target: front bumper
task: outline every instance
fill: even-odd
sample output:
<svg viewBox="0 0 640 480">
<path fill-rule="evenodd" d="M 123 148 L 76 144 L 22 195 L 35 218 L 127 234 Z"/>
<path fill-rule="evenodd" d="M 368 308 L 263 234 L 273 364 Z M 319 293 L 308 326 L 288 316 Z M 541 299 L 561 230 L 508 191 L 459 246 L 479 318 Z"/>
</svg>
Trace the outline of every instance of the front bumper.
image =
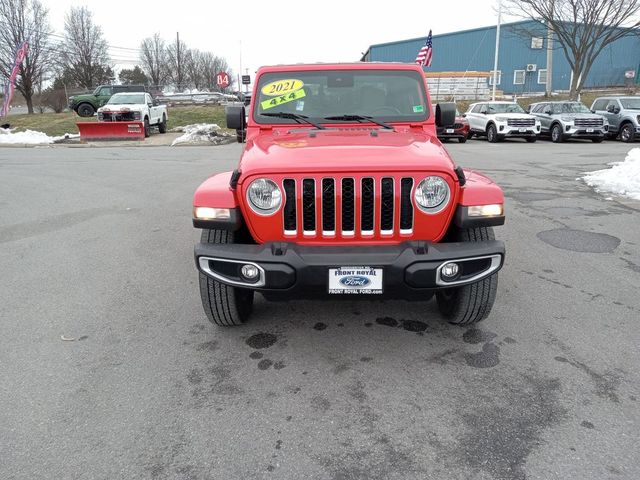
<svg viewBox="0 0 640 480">
<path fill-rule="evenodd" d="M 565 125 L 564 130 L 564 134 L 566 137 L 579 138 L 584 138 L 588 139 L 593 138 L 603 138 L 608 132 L 608 127 L 601 127 L 589 128 L 581 126 L 577 127 L 573 125 Z"/>
<path fill-rule="evenodd" d="M 511 126 L 504 124 L 497 123 L 497 131 L 498 135 L 508 137 L 534 137 L 540 134 L 541 129 L 540 125 L 530 126 L 525 127 Z"/>
<path fill-rule="evenodd" d="M 408 242 L 399 245 L 340 247 L 306 246 L 290 243 L 269 243 L 261 245 L 226 244 L 197 244 L 195 248 L 195 261 L 200 272 L 225 284 L 270 293 L 279 293 L 298 298 L 328 293 L 328 268 L 362 266 L 383 269 L 383 293 L 398 298 L 411 298 L 411 294 L 474 283 L 495 273 L 502 267 L 505 255 L 504 242 L 494 240 L 479 242 L 441 243 L 436 244 L 422 241 Z M 450 262 L 459 263 L 460 271 L 458 277 L 450 281 L 444 280 L 441 271 L 443 265 Z M 248 281 L 242 277 L 241 267 L 248 264 L 256 266 L 260 273 L 256 280 Z"/>
</svg>

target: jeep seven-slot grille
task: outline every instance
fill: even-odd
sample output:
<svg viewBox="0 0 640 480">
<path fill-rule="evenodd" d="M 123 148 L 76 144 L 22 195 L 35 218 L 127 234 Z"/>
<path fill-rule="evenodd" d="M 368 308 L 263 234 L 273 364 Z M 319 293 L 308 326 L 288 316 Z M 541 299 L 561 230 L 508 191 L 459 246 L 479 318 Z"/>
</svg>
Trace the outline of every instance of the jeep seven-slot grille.
<svg viewBox="0 0 640 480">
<path fill-rule="evenodd" d="M 508 119 L 507 121 L 507 125 L 509 126 L 520 127 L 533 127 L 535 124 L 535 119 L 528 119 L 522 118 L 524 119 Z"/>
<path fill-rule="evenodd" d="M 574 122 L 576 127 L 590 127 L 588 128 L 603 127 L 603 118 L 576 118 Z"/>
<path fill-rule="evenodd" d="M 389 235 L 398 230 L 402 233 L 411 233 L 413 228 L 413 207 L 411 197 L 414 178 L 408 177 L 395 178 L 387 177 L 377 180 L 371 177 L 358 178 L 346 177 L 344 178 L 324 178 L 320 179 L 306 178 L 301 180 L 283 179 L 283 186 L 286 199 L 283 210 L 283 224 L 286 236 L 301 233 L 314 236 L 320 227 L 323 236 L 352 236 L 357 233 L 364 236 L 372 236 L 376 234 Z M 302 216 L 302 232 L 298 231 L 297 219 L 300 208 Z M 399 202 L 399 218 L 396 218 L 396 208 Z M 315 218 L 319 210 L 322 218 Z"/>
</svg>

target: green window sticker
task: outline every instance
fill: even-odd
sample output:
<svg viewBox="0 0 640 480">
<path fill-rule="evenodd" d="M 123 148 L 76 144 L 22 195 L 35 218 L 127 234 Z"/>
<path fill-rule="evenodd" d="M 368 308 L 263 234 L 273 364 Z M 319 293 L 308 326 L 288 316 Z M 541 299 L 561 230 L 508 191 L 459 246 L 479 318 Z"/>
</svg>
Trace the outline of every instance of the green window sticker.
<svg viewBox="0 0 640 480">
<path fill-rule="evenodd" d="M 300 89 L 295 91 L 269 99 L 265 100 L 260 103 L 262 110 L 270 109 L 286 103 L 292 102 L 299 99 L 304 98 L 306 94 L 304 89 Z"/>
<path fill-rule="evenodd" d="M 413 106 L 413 112 L 416 113 L 420 113 L 424 112 L 424 107 L 421 105 L 415 105 L 417 106 Z"/>
</svg>

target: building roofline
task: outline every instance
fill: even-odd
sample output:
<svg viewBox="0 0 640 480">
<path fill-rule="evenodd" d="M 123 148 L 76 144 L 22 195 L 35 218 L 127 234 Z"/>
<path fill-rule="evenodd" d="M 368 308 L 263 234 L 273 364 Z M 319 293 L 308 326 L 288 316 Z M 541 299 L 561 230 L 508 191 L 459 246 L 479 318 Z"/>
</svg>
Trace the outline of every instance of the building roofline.
<svg viewBox="0 0 640 480">
<path fill-rule="evenodd" d="M 454 35 L 492 29 L 496 29 L 498 27 L 495 25 L 491 25 L 489 26 L 479 27 L 471 29 L 454 31 L 441 34 L 433 35 L 433 39 Z M 426 40 L 427 35 L 424 36 L 382 43 L 374 44 L 370 45 L 367 52 L 374 47 L 380 47 L 392 45 L 414 41 L 421 40 Z M 501 27 L 505 27 L 527 23 L 534 22 L 534 20 L 528 19 L 529 20 L 524 20 L 502 24 Z"/>
</svg>

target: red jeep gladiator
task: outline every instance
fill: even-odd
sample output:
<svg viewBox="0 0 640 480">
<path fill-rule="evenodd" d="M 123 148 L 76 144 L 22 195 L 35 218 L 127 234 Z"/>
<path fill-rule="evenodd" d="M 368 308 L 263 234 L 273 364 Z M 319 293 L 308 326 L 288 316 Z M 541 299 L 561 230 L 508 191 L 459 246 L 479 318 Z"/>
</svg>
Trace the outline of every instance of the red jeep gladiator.
<svg viewBox="0 0 640 480">
<path fill-rule="evenodd" d="M 504 242 L 495 240 L 493 227 L 504 223 L 503 192 L 486 176 L 457 166 L 437 139 L 436 125 L 452 125 L 455 120 L 455 104 L 440 104 L 433 115 L 424 73 L 418 65 L 359 63 L 262 67 L 257 73 L 253 99 L 247 116 L 244 105 L 227 106 L 227 127 L 246 131 L 246 143 L 236 170 L 211 176 L 195 191 L 193 225 L 203 230 L 200 243 L 195 246 L 195 261 L 200 274 L 200 291 L 205 312 L 212 323 L 224 326 L 243 324 L 251 314 L 255 291 L 269 300 L 308 298 L 394 298 L 425 301 L 435 296 L 442 315 L 452 324 L 467 325 L 486 318 L 492 307 L 505 254 Z"/>
</svg>

